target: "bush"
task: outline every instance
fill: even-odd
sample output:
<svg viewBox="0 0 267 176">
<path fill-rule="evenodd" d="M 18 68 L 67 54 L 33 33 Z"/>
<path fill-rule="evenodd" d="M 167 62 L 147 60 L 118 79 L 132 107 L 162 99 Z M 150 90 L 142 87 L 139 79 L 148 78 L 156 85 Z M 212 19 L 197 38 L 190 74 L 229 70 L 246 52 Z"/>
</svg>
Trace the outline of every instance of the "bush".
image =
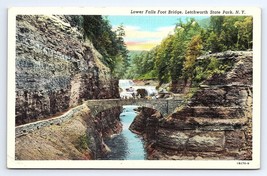
<svg viewBox="0 0 267 176">
<path fill-rule="evenodd" d="M 198 61 L 198 63 L 196 63 L 196 66 L 194 70 L 193 84 L 196 85 L 197 85 L 201 82 L 211 77 L 215 74 L 222 74 L 232 68 L 233 64 L 234 61 L 230 60 L 220 60 L 214 57 L 211 57 L 205 61 Z"/>
<path fill-rule="evenodd" d="M 90 142 L 88 137 L 85 133 L 84 135 L 81 135 L 77 140 L 76 145 L 75 145 L 78 150 L 81 151 L 88 150 L 89 148 L 89 144 Z"/>
</svg>

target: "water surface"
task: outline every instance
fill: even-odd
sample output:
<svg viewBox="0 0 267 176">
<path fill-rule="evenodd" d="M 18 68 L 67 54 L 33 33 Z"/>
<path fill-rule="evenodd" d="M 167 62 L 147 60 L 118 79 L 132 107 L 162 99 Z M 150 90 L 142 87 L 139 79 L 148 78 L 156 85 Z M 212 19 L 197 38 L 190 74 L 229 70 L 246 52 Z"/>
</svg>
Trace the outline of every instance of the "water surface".
<svg viewBox="0 0 267 176">
<path fill-rule="evenodd" d="M 142 138 L 139 136 L 133 133 L 129 130 L 129 127 L 137 114 L 137 113 L 133 110 L 139 106 L 128 105 L 127 106 L 123 106 L 123 111 L 120 115 L 121 122 L 123 126 L 123 129 L 121 133 L 112 137 L 111 139 L 106 139 L 105 142 L 111 150 L 112 151 L 105 156 L 100 159 L 107 160 L 145 160 L 146 156 L 144 148 L 144 144 Z"/>
</svg>

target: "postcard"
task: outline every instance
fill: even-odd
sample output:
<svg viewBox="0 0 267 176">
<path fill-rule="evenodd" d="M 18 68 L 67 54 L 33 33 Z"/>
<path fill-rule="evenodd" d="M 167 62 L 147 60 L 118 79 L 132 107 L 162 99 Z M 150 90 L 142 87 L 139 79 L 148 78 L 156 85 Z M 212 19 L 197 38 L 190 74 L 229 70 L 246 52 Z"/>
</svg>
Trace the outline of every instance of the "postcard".
<svg viewBox="0 0 267 176">
<path fill-rule="evenodd" d="M 13 7 L 8 10 L 8 97 L 7 168 L 68 168 L 105 169 L 260 169 L 260 144 L 261 28 L 261 9 L 254 7 L 135 7 L 131 8 L 111 7 L 63 7 Z"/>
</svg>

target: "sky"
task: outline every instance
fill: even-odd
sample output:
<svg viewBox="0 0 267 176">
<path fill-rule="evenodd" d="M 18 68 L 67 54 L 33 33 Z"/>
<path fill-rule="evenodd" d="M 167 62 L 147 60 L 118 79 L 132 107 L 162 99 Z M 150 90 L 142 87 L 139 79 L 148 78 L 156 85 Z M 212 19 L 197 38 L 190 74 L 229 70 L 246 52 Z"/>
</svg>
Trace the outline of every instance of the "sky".
<svg viewBox="0 0 267 176">
<path fill-rule="evenodd" d="M 182 21 L 186 21 L 186 19 L 191 17 L 163 16 L 108 16 L 108 21 L 109 19 L 110 23 L 114 29 L 120 25 L 122 24 L 124 26 L 125 34 L 124 40 L 126 44 L 128 50 L 149 50 L 153 48 L 157 45 L 160 44 L 161 41 L 169 35 L 167 34 L 172 34 L 174 30 L 176 23 L 180 22 L 179 21 L 179 17 Z M 207 18 L 205 17 L 197 17 L 200 18 Z"/>
</svg>

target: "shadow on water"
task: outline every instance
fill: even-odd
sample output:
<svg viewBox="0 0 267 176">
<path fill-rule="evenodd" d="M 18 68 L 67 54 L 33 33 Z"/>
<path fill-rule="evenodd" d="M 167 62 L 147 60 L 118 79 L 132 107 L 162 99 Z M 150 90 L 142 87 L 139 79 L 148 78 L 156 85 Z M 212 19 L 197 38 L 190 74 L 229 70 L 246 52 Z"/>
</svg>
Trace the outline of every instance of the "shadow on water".
<svg viewBox="0 0 267 176">
<path fill-rule="evenodd" d="M 121 133 L 109 139 L 104 140 L 107 145 L 111 150 L 111 152 L 101 158 L 101 160 L 145 160 L 146 156 L 143 139 L 139 136 L 133 133 L 129 130 L 129 127 L 137 114 L 137 113 L 133 110 L 139 106 L 128 105 L 127 106 L 123 106 L 123 111 L 120 115 L 121 122 L 123 125 L 123 129 Z"/>
</svg>

